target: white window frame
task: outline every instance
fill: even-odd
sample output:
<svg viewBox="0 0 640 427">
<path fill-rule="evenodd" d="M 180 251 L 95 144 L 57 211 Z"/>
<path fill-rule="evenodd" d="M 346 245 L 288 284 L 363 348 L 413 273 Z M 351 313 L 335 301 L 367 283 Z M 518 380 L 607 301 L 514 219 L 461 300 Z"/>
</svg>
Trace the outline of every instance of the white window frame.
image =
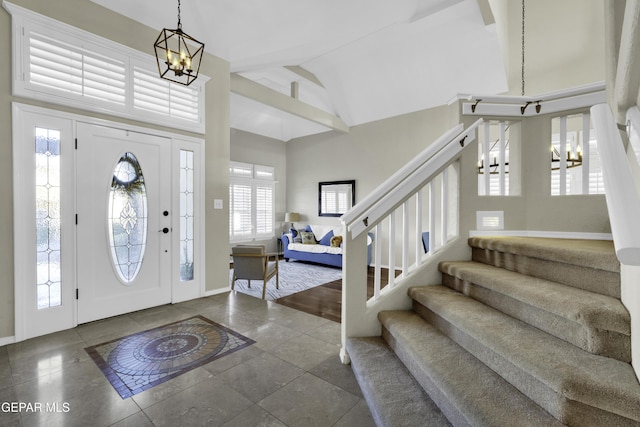
<svg viewBox="0 0 640 427">
<path fill-rule="evenodd" d="M 111 114 L 115 116 L 201 133 L 205 133 L 205 85 L 208 78 L 200 73 L 198 80 L 187 87 L 174 88 L 179 91 L 192 91 L 197 98 L 196 117 L 190 118 L 185 114 L 168 114 L 134 107 L 134 93 L 139 89 L 134 78 L 134 69 L 138 68 L 157 75 L 157 66 L 155 57 L 37 13 L 5 1 L 2 6 L 12 15 L 13 51 L 13 95 L 82 109 L 95 112 Z M 31 31 L 44 36 L 58 44 L 63 45 L 76 52 L 83 53 L 93 56 L 112 58 L 124 62 L 125 70 L 124 80 L 125 100 L 123 104 L 96 99 L 67 91 L 32 83 L 30 79 L 30 39 Z M 158 76 L 154 92 L 160 94 L 163 90 L 167 92 L 166 102 L 171 103 L 172 86 L 167 85 L 168 81 L 162 79 Z M 181 99 L 175 105 L 181 107 Z M 180 108 L 174 109 L 170 106 L 170 111 L 180 110 Z"/>
<path fill-rule="evenodd" d="M 550 190 L 550 196 L 603 195 L 604 191 L 603 177 L 597 143 L 597 136 L 592 126 L 589 112 L 585 112 L 551 117 L 552 129 L 554 121 L 558 121 L 558 132 L 551 135 L 551 149 L 555 148 L 560 154 L 559 168 L 554 171 L 551 163 L 550 178 L 551 185 Z M 575 157 L 578 145 L 582 151 L 582 163 L 579 169 L 569 169 L 566 151 L 570 151 Z M 568 128 L 568 120 L 581 121 L 580 129 L 576 129 L 575 124 L 572 128 Z"/>
<path fill-rule="evenodd" d="M 479 131 L 480 135 L 478 146 L 478 195 L 483 197 L 488 196 L 520 196 L 518 181 L 520 174 L 519 159 L 519 138 L 513 136 L 511 127 L 516 122 L 487 120 Z M 486 173 L 492 169 L 493 173 Z M 498 134 L 497 138 L 492 135 Z M 482 168 L 483 173 L 479 173 Z"/>
<path fill-rule="evenodd" d="M 229 171 L 230 171 L 229 202 L 229 219 L 230 223 L 229 234 L 230 242 L 238 242 L 256 240 L 265 240 L 275 237 L 275 168 L 269 166 L 257 165 L 231 161 Z M 250 206 L 245 209 L 250 209 L 250 227 L 246 227 L 242 229 L 237 229 L 236 224 L 233 198 L 235 194 L 234 187 L 239 185 L 249 187 L 250 191 Z M 265 222 L 263 231 L 259 229 L 258 194 L 260 190 L 265 188 L 271 190 L 270 211 L 266 214 L 271 217 Z"/>
</svg>

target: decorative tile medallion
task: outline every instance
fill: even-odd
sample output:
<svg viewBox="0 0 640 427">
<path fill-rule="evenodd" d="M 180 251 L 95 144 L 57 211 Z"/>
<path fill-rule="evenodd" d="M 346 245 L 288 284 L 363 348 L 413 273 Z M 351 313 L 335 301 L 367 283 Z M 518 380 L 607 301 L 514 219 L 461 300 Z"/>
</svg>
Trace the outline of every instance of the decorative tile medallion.
<svg viewBox="0 0 640 427">
<path fill-rule="evenodd" d="M 96 364 L 123 399 L 127 398 L 198 367 L 255 343 L 256 342 L 202 316 L 194 317 L 90 347 L 85 349 Z"/>
</svg>

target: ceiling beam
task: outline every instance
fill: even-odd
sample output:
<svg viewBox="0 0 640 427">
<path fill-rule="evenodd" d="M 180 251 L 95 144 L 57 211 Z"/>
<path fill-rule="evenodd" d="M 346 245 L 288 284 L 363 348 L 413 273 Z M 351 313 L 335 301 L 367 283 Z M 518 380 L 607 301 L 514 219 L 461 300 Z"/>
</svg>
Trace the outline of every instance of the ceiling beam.
<svg viewBox="0 0 640 427">
<path fill-rule="evenodd" d="M 325 88 L 324 87 L 320 81 L 314 74 L 303 68 L 299 66 L 284 66 L 284 68 L 296 74 L 317 85 L 323 88 Z"/>
<path fill-rule="evenodd" d="M 485 26 L 495 25 L 495 18 L 492 11 L 488 0 L 477 0 L 477 1 Z"/>
<path fill-rule="evenodd" d="M 257 83 L 238 74 L 232 72 L 231 77 L 231 92 L 251 99 L 266 105 L 296 116 L 344 133 L 349 133 L 349 127 L 338 117 L 320 109 L 262 85 Z"/>
</svg>

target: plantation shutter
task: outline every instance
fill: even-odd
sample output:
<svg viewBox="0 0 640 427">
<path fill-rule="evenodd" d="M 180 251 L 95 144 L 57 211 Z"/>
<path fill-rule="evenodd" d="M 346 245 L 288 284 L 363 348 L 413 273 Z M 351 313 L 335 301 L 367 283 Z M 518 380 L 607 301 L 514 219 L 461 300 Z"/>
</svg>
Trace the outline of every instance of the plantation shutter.
<svg viewBox="0 0 640 427">
<path fill-rule="evenodd" d="M 274 193 L 275 177 L 274 168 L 266 166 L 255 165 L 237 162 L 231 162 L 230 167 L 230 240 L 234 241 L 254 239 L 266 239 L 274 236 Z"/>
<path fill-rule="evenodd" d="M 195 84 L 185 86 L 168 82 L 159 77 L 155 57 L 80 29 L 5 2 L 5 8 L 11 13 L 13 53 L 9 61 L 13 63 L 12 72 L 12 86 L 14 96 L 57 104 L 186 130 L 190 132 L 204 133 L 205 83 L 208 78 L 202 75 Z"/>
<path fill-rule="evenodd" d="M 134 67 L 134 108 L 161 114 L 169 115 L 169 89 L 168 91 L 169 81 L 158 79 L 150 73 L 138 67 Z"/>
<path fill-rule="evenodd" d="M 265 184 L 256 184 L 256 236 L 258 237 L 262 236 L 267 237 L 273 235 L 273 183 L 267 183 Z"/>
<path fill-rule="evenodd" d="M 124 61 L 111 57 L 107 58 L 94 52 L 68 45 L 32 31 L 29 35 L 29 83 L 42 86 L 53 91 L 61 91 L 75 96 L 113 103 L 124 106 L 126 102 L 125 93 L 126 66 Z"/>
<path fill-rule="evenodd" d="M 230 238 L 234 239 L 252 236 L 252 189 L 251 184 L 233 183 L 230 187 Z"/>
<path fill-rule="evenodd" d="M 196 122 L 199 120 L 199 88 L 183 86 L 172 84 L 168 81 L 158 77 L 157 72 L 152 72 L 140 67 L 135 66 L 134 71 L 133 90 L 134 108 L 155 113 L 166 115 L 173 117 Z"/>
</svg>

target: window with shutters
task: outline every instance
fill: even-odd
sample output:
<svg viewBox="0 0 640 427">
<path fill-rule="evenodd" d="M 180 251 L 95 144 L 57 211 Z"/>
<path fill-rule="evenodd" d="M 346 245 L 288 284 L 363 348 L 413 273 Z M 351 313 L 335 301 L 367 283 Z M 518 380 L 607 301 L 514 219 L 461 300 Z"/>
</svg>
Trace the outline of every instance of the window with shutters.
<svg viewBox="0 0 640 427">
<path fill-rule="evenodd" d="M 273 167 L 249 164 L 237 162 L 230 162 L 230 241 L 237 241 L 258 240 L 272 238 L 274 234 L 274 228 L 275 172 Z"/>
<path fill-rule="evenodd" d="M 592 126 L 589 113 L 582 113 L 573 115 L 556 117 L 552 119 L 552 134 L 550 152 L 551 196 L 604 194 L 603 174 L 601 168 L 596 136 Z"/>
<path fill-rule="evenodd" d="M 204 133 L 204 84 L 207 79 L 204 75 L 188 87 L 159 78 L 155 58 L 151 56 L 12 4 L 5 3 L 11 14 L 15 37 L 13 47 L 15 60 L 13 75 L 13 85 L 14 95 L 85 109 L 91 111 L 105 112 L 118 116 Z"/>
<path fill-rule="evenodd" d="M 478 137 L 478 161 L 477 165 L 478 183 L 478 196 L 515 196 L 520 195 L 520 152 L 519 123 L 514 122 L 488 120 L 479 128 Z"/>
</svg>

